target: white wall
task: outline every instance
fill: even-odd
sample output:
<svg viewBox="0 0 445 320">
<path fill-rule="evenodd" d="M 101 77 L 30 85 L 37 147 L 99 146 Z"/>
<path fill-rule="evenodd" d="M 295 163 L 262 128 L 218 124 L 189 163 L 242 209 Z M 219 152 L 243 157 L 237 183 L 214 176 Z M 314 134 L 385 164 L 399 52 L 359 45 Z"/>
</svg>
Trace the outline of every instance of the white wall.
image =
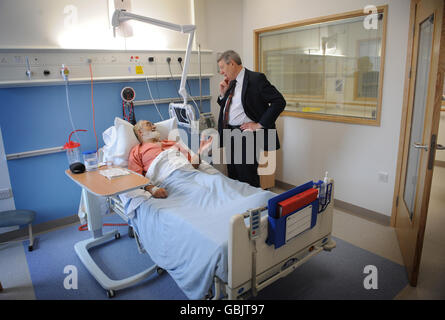
<svg viewBox="0 0 445 320">
<path fill-rule="evenodd" d="M 277 123 L 282 146 L 278 159 L 277 179 L 295 185 L 323 176 L 326 170 L 336 181 L 335 197 L 340 200 L 390 216 L 394 189 L 403 97 L 403 91 L 408 33 L 410 0 L 375 1 L 371 4 L 380 5 L 388 4 L 388 21 L 381 122 L 380 127 L 348 124 L 303 119 L 292 117 L 281 117 Z M 254 61 L 253 42 L 253 29 L 362 9 L 370 2 L 366 0 L 340 0 L 336 1 L 316 0 L 309 1 L 299 0 L 243 0 L 243 51 L 246 68 L 253 68 Z M 388 183 L 379 182 L 378 172 L 386 172 L 390 175 Z"/>
<path fill-rule="evenodd" d="M 131 22 L 135 36 L 127 39 L 120 37 L 114 38 L 109 21 L 108 0 L 95 0 L 91 1 L 81 0 L 0 0 L 0 48 L 62 48 L 85 49 L 139 49 L 144 50 L 185 49 L 188 36 L 169 30 L 135 21 Z M 178 24 L 191 24 L 193 19 L 192 0 L 131 0 L 131 11 L 138 14 Z"/>
<path fill-rule="evenodd" d="M 211 94 L 214 98 L 211 104 L 211 110 L 217 121 L 220 107 L 216 102 L 216 98 L 219 94 L 219 83 L 223 77 L 217 74 L 217 63 L 216 61 L 218 54 L 230 49 L 237 51 L 243 60 L 244 57 L 243 50 L 242 18 L 243 19 L 243 0 L 195 0 L 196 24 L 198 29 L 197 36 L 197 45 L 199 42 L 203 46 L 213 51 L 214 55 L 215 67 L 214 72 L 216 76 L 212 77 L 210 81 L 210 90 Z"/>
</svg>

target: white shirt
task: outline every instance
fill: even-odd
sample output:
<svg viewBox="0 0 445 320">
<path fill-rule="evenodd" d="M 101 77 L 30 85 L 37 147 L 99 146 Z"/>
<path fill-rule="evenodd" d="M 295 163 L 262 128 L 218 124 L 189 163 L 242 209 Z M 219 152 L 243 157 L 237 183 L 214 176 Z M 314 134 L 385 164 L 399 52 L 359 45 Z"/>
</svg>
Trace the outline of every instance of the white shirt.
<svg viewBox="0 0 445 320">
<path fill-rule="evenodd" d="M 245 113 L 243 107 L 241 99 L 243 82 L 245 73 L 245 69 L 244 66 L 239 73 L 236 78 L 236 84 L 234 94 L 232 98 L 231 107 L 230 105 L 228 124 L 232 126 L 239 126 L 247 122 L 253 122 Z"/>
</svg>

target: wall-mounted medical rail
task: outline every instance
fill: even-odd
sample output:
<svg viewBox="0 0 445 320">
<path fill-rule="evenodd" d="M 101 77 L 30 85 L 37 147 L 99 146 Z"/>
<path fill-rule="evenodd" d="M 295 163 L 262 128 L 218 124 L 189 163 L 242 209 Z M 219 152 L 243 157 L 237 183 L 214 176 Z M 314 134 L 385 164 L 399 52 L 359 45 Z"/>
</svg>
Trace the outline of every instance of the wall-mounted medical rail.
<svg viewBox="0 0 445 320">
<path fill-rule="evenodd" d="M 168 75 L 160 75 L 154 76 L 150 75 L 146 76 L 118 76 L 96 77 L 94 79 L 95 84 L 112 82 L 135 81 L 158 80 L 179 80 L 181 77 L 178 75 L 173 74 L 173 78 L 170 74 Z M 39 79 L 37 80 L 32 80 L 0 81 L 0 88 L 17 87 L 49 86 L 52 85 L 65 85 L 66 82 L 64 80 L 54 79 Z M 72 85 L 77 85 L 88 84 L 91 82 L 91 78 L 81 77 L 83 78 L 71 78 L 68 83 Z M 200 75 L 192 75 L 187 78 L 192 79 L 198 79 Z M 205 78 L 209 78 L 214 75 L 209 73 L 208 74 L 201 75 Z"/>
<path fill-rule="evenodd" d="M 17 153 L 11 154 L 6 155 L 6 159 L 9 160 L 19 159 L 24 158 L 49 154 L 55 153 L 62 152 L 64 151 L 63 146 L 59 146 L 59 147 L 48 148 L 35 150 Z"/>
<path fill-rule="evenodd" d="M 150 105 L 155 103 L 158 104 L 164 104 L 172 103 L 181 102 L 184 100 L 181 98 L 161 98 L 163 99 L 147 100 L 136 100 L 132 103 L 136 106 L 145 105 Z M 206 96 L 195 96 L 191 97 L 192 99 L 196 101 L 201 99 L 204 100 L 211 100 L 213 96 L 208 95 Z"/>
<path fill-rule="evenodd" d="M 10 154 L 6 155 L 6 160 L 12 160 L 43 155 L 62 152 L 64 151 L 63 146 L 47 148 L 29 151 Z M 180 102 L 184 100 L 181 98 L 162 98 L 164 99 L 148 100 L 144 100 L 134 101 L 134 105 L 136 106 L 157 104 L 164 104 Z M 209 96 L 195 96 L 191 97 L 194 101 L 203 100 L 211 100 L 213 96 L 207 95 Z"/>
</svg>

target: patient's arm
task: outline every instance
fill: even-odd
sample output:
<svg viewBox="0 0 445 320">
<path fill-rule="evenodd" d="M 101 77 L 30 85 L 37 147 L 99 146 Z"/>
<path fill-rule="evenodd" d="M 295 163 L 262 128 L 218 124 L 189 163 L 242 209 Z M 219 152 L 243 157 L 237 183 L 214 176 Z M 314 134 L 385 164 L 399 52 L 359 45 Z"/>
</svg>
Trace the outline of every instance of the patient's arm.
<svg viewBox="0 0 445 320">
<path fill-rule="evenodd" d="M 208 151 L 208 150 L 211 146 L 213 139 L 213 137 L 209 137 L 208 139 L 202 139 L 200 143 L 199 154 L 203 154 L 204 152 Z"/>
<path fill-rule="evenodd" d="M 199 167 L 199 166 L 201 162 L 200 156 L 196 154 L 194 154 L 191 159 L 190 162 L 195 170 L 196 169 Z"/>
<path fill-rule="evenodd" d="M 135 146 L 130 150 L 128 162 L 128 169 L 137 173 L 145 176 L 145 172 L 143 170 L 143 165 L 141 159 L 138 155 L 138 147 L 140 146 Z"/>
<path fill-rule="evenodd" d="M 200 146 L 198 152 L 198 154 L 193 154 L 191 157 L 190 161 L 193 167 L 196 169 L 198 168 L 201 162 L 201 155 L 209 149 L 211 145 L 212 141 L 212 137 L 209 137 L 211 138 L 205 140 L 201 140 Z"/>
<path fill-rule="evenodd" d="M 176 143 L 175 146 L 188 160 L 196 170 L 199 166 L 201 162 L 201 154 L 202 154 L 207 151 L 211 145 L 212 141 L 212 137 L 209 137 L 211 138 L 205 140 L 203 139 L 202 138 L 198 152 L 198 154 L 193 153 L 189 148 L 181 143 Z"/>
<path fill-rule="evenodd" d="M 168 194 L 168 193 L 164 188 L 160 188 L 156 187 L 153 185 L 149 185 L 144 187 L 144 190 L 149 192 L 156 198 L 167 198 Z"/>
</svg>

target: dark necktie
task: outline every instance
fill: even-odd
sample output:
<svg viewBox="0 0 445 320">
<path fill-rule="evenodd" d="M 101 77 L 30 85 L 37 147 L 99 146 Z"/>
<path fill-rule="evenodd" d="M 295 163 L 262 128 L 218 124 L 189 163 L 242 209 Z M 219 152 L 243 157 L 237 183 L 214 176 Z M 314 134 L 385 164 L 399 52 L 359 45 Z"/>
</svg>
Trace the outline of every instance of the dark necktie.
<svg viewBox="0 0 445 320">
<path fill-rule="evenodd" d="M 234 93 L 236 85 L 236 80 L 232 80 L 230 83 L 229 88 L 229 95 L 226 102 L 223 121 L 223 126 L 224 128 L 228 128 L 229 113 L 230 107 Z"/>
</svg>

